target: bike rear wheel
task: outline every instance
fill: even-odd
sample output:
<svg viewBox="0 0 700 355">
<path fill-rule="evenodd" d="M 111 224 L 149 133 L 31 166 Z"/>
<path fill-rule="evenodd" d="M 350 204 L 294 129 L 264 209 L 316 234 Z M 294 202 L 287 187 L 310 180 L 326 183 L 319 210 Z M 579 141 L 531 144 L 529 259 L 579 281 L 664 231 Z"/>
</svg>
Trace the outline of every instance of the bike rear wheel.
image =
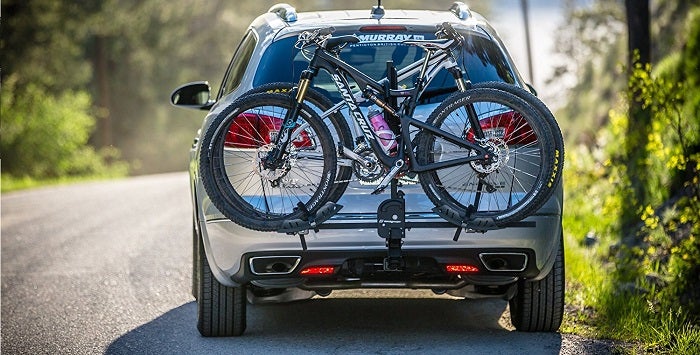
<svg viewBox="0 0 700 355">
<path fill-rule="evenodd" d="M 478 144 L 490 152 L 490 160 L 476 160 L 460 165 L 420 173 L 419 178 L 425 193 L 436 206 L 436 212 L 449 221 L 459 225 L 477 229 L 495 229 L 523 219 L 540 208 L 553 192 L 559 177 L 555 167 L 562 157 L 550 126 L 528 102 L 510 92 L 488 88 L 474 88 L 450 96 L 430 115 L 427 122 L 440 130 L 469 142 Z M 420 134 L 416 157 L 420 165 L 446 162 L 451 160 L 478 155 L 475 151 L 450 142 L 444 138 L 424 130 Z M 479 121 L 479 127 L 475 127 L 469 122 L 475 120 Z M 469 115 L 477 115 L 471 121 Z"/>
<path fill-rule="evenodd" d="M 301 105 L 295 126 L 291 128 L 290 140 L 277 168 L 266 168 L 264 162 L 271 150 L 275 148 L 276 136 L 285 132 L 282 123 L 286 114 L 292 107 L 292 102 L 287 94 L 264 94 L 243 95 L 220 112 L 208 126 L 201 143 L 199 160 L 202 183 L 213 204 L 227 217 L 234 222 L 247 228 L 260 231 L 279 231 L 287 221 L 306 218 L 324 205 L 329 199 L 337 168 L 337 162 L 335 146 L 328 129 L 314 110 L 305 105 Z"/>
<path fill-rule="evenodd" d="M 560 183 L 564 165 L 564 160 L 565 152 L 563 138 L 560 128 L 554 116 L 547 106 L 534 94 L 520 87 L 504 82 L 489 81 L 487 82 L 472 83 L 474 88 L 490 88 L 508 92 L 513 94 L 524 100 L 535 109 L 541 120 L 545 123 L 549 125 L 552 133 L 553 142 L 555 149 L 555 154 L 557 158 L 554 168 L 556 173 L 555 184 Z"/>
</svg>

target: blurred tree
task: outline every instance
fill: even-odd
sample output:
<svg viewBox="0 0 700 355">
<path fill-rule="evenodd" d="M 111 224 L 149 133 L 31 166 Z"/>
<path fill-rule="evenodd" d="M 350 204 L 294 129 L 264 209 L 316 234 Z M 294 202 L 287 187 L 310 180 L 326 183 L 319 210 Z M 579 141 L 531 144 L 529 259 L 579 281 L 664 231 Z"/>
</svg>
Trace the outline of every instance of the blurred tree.
<svg viewBox="0 0 700 355">
<path fill-rule="evenodd" d="M 639 98 L 642 92 L 635 87 L 631 87 L 627 90 L 629 95 L 628 110 L 628 117 L 629 121 L 627 125 L 626 152 L 627 177 L 631 187 L 630 206 L 622 211 L 622 217 L 623 235 L 631 234 L 640 218 L 642 211 L 642 206 L 646 206 L 649 202 L 646 187 L 649 176 L 647 168 L 647 150 L 639 148 L 647 146 L 651 122 L 651 113 L 648 107 L 644 106 Z M 651 46 L 649 0 L 625 0 L 626 17 L 628 38 L 627 53 L 628 81 L 632 78 L 634 69 L 650 70 L 651 58 Z"/>
<path fill-rule="evenodd" d="M 69 4 L 60 1 L 40 0 L 25 1 L 21 0 L 3 0 L 2 5 L 3 34 L 0 40 L 0 61 L 3 65 L 2 79 L 14 74 L 16 80 L 16 90 L 21 90 L 31 84 L 47 89 L 49 93 L 82 88 L 89 83 L 91 75 L 90 64 L 84 57 L 84 43 L 89 34 L 83 21 L 99 10 L 92 2 L 87 2 L 83 5 Z"/>
<path fill-rule="evenodd" d="M 241 1 L 201 0 L 103 0 L 81 1 L 29 0 L 2 0 L 3 35 L 0 41 L 0 61 L 3 65 L 2 81 L 13 75 L 15 94 L 21 94 L 31 84 L 48 96 L 65 98 L 64 93 L 82 91 L 90 93 L 94 107 L 87 113 L 97 119 L 90 143 L 98 147 L 117 148 L 131 164 L 133 174 L 185 169 L 187 162 L 187 150 L 203 116 L 202 112 L 174 109 L 167 103 L 171 90 L 182 83 L 197 80 L 210 80 L 215 91 L 230 58 L 247 26 L 257 16 L 263 13 L 280 0 Z M 315 0 L 290 1 L 301 11 L 311 11 L 352 8 L 369 10 L 376 1 L 346 2 Z M 426 4 L 405 0 L 384 2 L 386 8 L 429 9 L 448 9 L 454 0 L 439 0 Z M 477 10 L 486 10 L 488 5 L 478 5 Z"/>
<path fill-rule="evenodd" d="M 52 178 L 70 175 L 103 174 L 126 173 L 122 164 L 115 164 L 115 171 L 105 163 L 119 154 L 109 150 L 96 151 L 86 144 L 95 124 L 91 106 L 91 99 L 87 89 L 91 77 L 90 63 L 84 57 L 83 43 L 89 34 L 82 20 L 93 16 L 99 9 L 89 2 L 81 6 L 48 0 L 18 1 L 8 0 L 2 2 L 3 24 L 3 35 L 0 41 L 0 61 L 3 65 L 2 76 L 2 124 L 0 128 L 0 151 L 2 155 L 3 173 L 21 177 Z"/>
<path fill-rule="evenodd" d="M 559 59 L 553 75 L 546 82 L 572 83 L 568 90 L 561 91 L 566 103 L 557 115 L 566 135 L 572 142 L 593 144 L 595 134 L 608 120 L 609 111 L 618 99 L 618 94 L 627 89 L 627 71 L 619 69 L 625 66 L 629 67 L 628 58 L 627 18 L 625 0 L 592 0 L 583 5 L 577 0 L 564 0 L 565 19 L 556 34 L 555 41 L 556 55 Z M 650 27 L 651 45 L 650 58 L 652 63 L 675 51 L 681 50 L 683 45 L 678 34 L 683 31 L 684 19 L 690 7 L 699 4 L 698 0 L 657 0 L 650 3 L 649 11 L 651 15 Z M 630 1 L 634 6 L 638 1 Z"/>
<path fill-rule="evenodd" d="M 577 0 L 565 0 L 564 5 L 565 20 L 555 36 L 555 46 L 559 60 L 552 76 L 546 82 L 573 83 L 568 91 L 563 93 L 567 102 L 557 114 L 565 134 L 571 141 L 592 144 L 597 130 L 606 123 L 611 105 L 600 104 L 615 101 L 618 94 L 625 86 L 625 75 L 618 70 L 620 58 L 625 56 L 625 16 L 623 0 L 597 0 L 588 6 L 582 7 Z"/>
</svg>

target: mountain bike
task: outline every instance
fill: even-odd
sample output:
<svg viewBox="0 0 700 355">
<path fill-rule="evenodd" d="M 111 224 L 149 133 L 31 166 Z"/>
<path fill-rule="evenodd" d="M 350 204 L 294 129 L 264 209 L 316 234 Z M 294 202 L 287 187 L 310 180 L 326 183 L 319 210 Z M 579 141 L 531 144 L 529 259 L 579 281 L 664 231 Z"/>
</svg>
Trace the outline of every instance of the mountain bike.
<svg viewBox="0 0 700 355">
<path fill-rule="evenodd" d="M 356 36 L 331 37 L 332 29 L 322 29 L 303 33 L 297 42 L 298 48 L 311 54 L 309 64 L 290 94 L 251 93 L 242 96 L 220 112 L 205 131 L 200 148 L 200 172 L 203 184 L 214 205 L 233 222 L 254 230 L 294 232 L 315 227 L 335 214 L 342 207 L 336 204 L 347 186 L 347 182 L 337 180 L 336 175 L 348 173 L 346 160 L 378 182 L 373 194 L 381 193 L 394 180 L 402 176 L 417 176 L 425 193 L 435 206 L 434 211 L 453 224 L 486 230 L 503 227 L 509 223 L 523 219 L 538 209 L 548 199 L 561 176 L 563 145 L 560 132 L 551 114 L 545 114 L 533 97 L 496 85 L 470 86 L 463 78 L 453 52 L 462 45 L 463 38 L 448 22 L 439 27 L 437 40 L 411 40 L 403 43 L 423 48 L 425 56 L 420 60 L 398 71 L 387 62 L 387 78 L 377 81 L 338 58 L 344 46 L 360 41 Z M 311 86 L 320 69 L 330 74 L 354 123 L 361 129 L 363 154 L 353 149 L 347 125 L 336 116 L 327 126 L 318 113 L 330 106 Z M 454 78 L 459 91 L 450 96 L 432 112 L 425 122 L 412 117 L 418 100 L 437 71 L 446 69 Z M 372 120 L 361 111 L 361 101 L 368 101 L 382 109 L 387 126 L 381 135 L 374 129 Z M 413 88 L 397 88 L 398 78 L 415 72 L 419 74 Z M 348 77 L 356 84 L 358 92 L 353 93 Z"/>
</svg>

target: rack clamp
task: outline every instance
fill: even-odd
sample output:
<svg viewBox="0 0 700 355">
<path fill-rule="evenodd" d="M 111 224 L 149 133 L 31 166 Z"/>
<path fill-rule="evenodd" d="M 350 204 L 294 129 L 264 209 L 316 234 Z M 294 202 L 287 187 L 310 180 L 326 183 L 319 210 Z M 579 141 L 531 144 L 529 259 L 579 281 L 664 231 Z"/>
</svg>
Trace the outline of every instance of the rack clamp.
<svg viewBox="0 0 700 355">
<path fill-rule="evenodd" d="M 343 208 L 343 206 L 332 202 L 328 202 L 314 213 L 309 212 L 305 205 L 299 201 L 295 210 L 301 211 L 301 216 L 296 219 L 283 220 L 281 228 L 276 231 L 280 233 L 285 233 L 289 235 L 299 235 L 302 247 L 303 250 L 307 250 L 305 236 L 312 228 L 315 232 L 319 232 L 319 226 L 334 215 Z"/>
<path fill-rule="evenodd" d="M 472 204 L 463 212 L 457 211 L 446 205 L 443 205 L 433 208 L 433 211 L 441 217 L 457 227 L 453 239 L 456 243 L 463 229 L 468 231 L 484 233 L 489 230 L 493 230 L 503 228 L 496 224 L 494 219 L 487 217 L 475 218 L 471 216 L 477 210 Z"/>
</svg>

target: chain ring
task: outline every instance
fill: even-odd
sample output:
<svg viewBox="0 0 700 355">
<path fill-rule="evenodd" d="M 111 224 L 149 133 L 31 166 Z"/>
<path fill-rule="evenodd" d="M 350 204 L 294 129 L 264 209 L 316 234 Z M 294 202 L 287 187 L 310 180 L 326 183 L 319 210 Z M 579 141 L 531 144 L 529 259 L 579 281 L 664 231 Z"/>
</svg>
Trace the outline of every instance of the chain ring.
<svg viewBox="0 0 700 355">
<path fill-rule="evenodd" d="M 372 149 L 364 144 L 360 144 L 355 148 L 354 152 L 372 163 L 372 167 L 368 168 L 363 166 L 359 163 L 353 160 L 352 166 L 355 175 L 361 183 L 370 184 L 374 184 L 379 182 L 385 173 L 384 169 Z"/>
</svg>

